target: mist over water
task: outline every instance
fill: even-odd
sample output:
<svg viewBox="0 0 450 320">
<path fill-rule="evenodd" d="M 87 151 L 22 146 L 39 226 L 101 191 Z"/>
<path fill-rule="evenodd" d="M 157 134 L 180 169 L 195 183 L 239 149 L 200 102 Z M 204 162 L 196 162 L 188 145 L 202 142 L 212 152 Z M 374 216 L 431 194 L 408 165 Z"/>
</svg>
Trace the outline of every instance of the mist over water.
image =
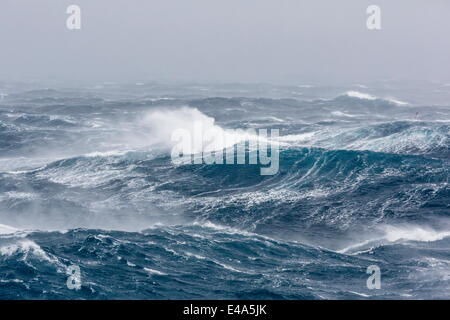
<svg viewBox="0 0 450 320">
<path fill-rule="evenodd" d="M 450 299 L 450 89 L 449 0 L 377 1 L 382 18 L 376 31 L 367 26 L 369 0 L 325 1 L 282 0 L 172 1 L 42 0 L 38 2 L 2 0 L 0 4 L 0 299 Z M 271 142 L 270 137 L 256 137 L 260 129 L 279 133 L 279 152 L 270 152 L 278 170 L 272 175 L 262 175 L 264 164 L 174 163 L 174 131 L 193 138 L 214 132 L 220 139 L 208 139 L 208 148 L 193 142 L 185 152 L 197 160 L 209 151 L 220 152 L 248 140 L 248 158 L 254 141 Z M 381 270 L 381 288 L 370 290 L 367 285 L 369 266 Z M 68 28 L 68 6 L 76 4 L 81 11 L 79 28 Z M 68 286 L 68 267 L 78 267 L 82 275 L 79 291 Z"/>
<path fill-rule="evenodd" d="M 155 83 L 123 84 L 102 84 L 94 86 L 50 89 L 31 84 L 2 84 L 1 91 L 8 94 L 0 103 L 1 138 L 0 209 L 0 262 L 5 274 L 1 296 L 7 298 L 129 298 L 131 289 L 133 298 L 171 299 L 176 298 L 316 299 L 331 298 L 440 298 L 448 296 L 449 183 L 450 109 L 448 104 L 423 104 L 422 100 L 445 99 L 450 93 L 442 83 L 433 85 L 442 89 L 441 96 L 427 96 L 427 90 L 413 90 L 399 83 L 370 84 L 333 87 L 257 85 L 188 85 Z M 234 129 L 263 128 L 280 130 L 280 171 L 274 176 L 261 176 L 259 166 L 204 164 L 175 165 L 171 158 L 171 132 L 179 127 L 190 131 L 195 121 L 224 133 L 232 133 Z M 66 281 L 65 268 L 73 263 L 79 265 L 83 275 L 82 290 L 60 290 Z M 366 288 L 366 267 L 376 264 L 383 270 L 383 288 L 375 291 Z M 114 276 L 101 272 L 102 268 L 114 270 Z"/>
</svg>

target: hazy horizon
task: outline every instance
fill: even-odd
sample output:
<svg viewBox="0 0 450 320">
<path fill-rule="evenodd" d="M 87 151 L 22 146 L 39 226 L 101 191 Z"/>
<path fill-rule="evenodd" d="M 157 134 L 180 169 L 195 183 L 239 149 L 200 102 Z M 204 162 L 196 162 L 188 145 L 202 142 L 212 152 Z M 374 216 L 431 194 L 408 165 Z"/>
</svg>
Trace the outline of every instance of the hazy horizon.
<svg viewBox="0 0 450 320">
<path fill-rule="evenodd" d="M 245 82 L 295 83 L 302 82 L 331 83 L 346 83 L 387 79 L 435 81 L 450 82 L 450 76 L 445 67 L 450 64 L 450 44 L 448 40 L 450 2 L 442 0 L 427 3 L 420 1 L 353 0 L 337 3 L 322 1 L 274 1 L 262 0 L 236 1 L 208 1 L 204 0 L 182 1 L 107 1 L 65 0 L 61 1 L 41 0 L 38 5 L 31 1 L 4 0 L 0 5 L 0 81 L 26 81 L 34 79 L 79 82 L 109 81 L 124 82 L 144 80 L 198 82 Z M 371 31 L 366 28 L 366 8 L 373 3 L 381 7 L 382 30 Z M 81 6 L 82 30 L 66 29 L 67 7 L 72 4 Z"/>
<path fill-rule="evenodd" d="M 0 300 L 150 300 L 148 307 L 159 309 L 171 318 L 252 316 L 276 318 L 284 300 L 401 300 L 450 299 L 450 9 L 450 0 L 326 0 L 0 0 Z M 267 301 L 267 313 L 260 313 L 267 300 L 278 300 L 276 309 Z M 71 17 L 81 10 L 81 20 Z M 183 302 L 160 304 L 162 300 Z"/>
</svg>

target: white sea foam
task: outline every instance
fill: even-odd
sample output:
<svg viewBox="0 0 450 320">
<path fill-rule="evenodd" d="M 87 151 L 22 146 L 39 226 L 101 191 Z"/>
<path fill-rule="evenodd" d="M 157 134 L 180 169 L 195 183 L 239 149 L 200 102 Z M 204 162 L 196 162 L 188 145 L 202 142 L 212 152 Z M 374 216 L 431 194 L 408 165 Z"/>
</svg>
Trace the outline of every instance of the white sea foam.
<svg viewBox="0 0 450 320">
<path fill-rule="evenodd" d="M 86 157 L 103 157 L 116 156 L 120 156 L 124 155 L 128 152 L 133 151 L 131 150 L 109 150 L 111 151 L 101 152 L 94 152 L 83 155 Z"/>
<path fill-rule="evenodd" d="M 386 100 L 400 106 L 406 106 L 410 105 L 410 103 L 399 100 L 397 99 L 389 98 Z"/>
<path fill-rule="evenodd" d="M 23 192 L 9 191 L 11 192 L 7 192 L 2 196 L 0 196 L 0 199 L 6 198 L 11 199 L 18 199 L 33 200 L 39 197 L 37 195 L 33 193 Z"/>
<path fill-rule="evenodd" d="M 215 119 L 204 114 L 196 108 L 184 107 L 174 109 L 156 110 L 147 113 L 139 123 L 149 130 L 151 138 L 149 142 L 154 143 L 164 144 L 172 148 L 176 144 L 171 139 L 172 135 L 175 131 L 182 130 L 187 133 L 192 137 L 198 137 L 202 138 L 198 144 L 193 141 L 188 151 L 192 154 L 196 154 L 204 151 L 208 152 L 210 151 L 221 150 L 236 144 L 242 141 L 251 140 L 264 139 L 254 134 L 248 132 L 225 129 L 215 123 Z M 205 141 L 207 137 L 211 140 Z"/>
<path fill-rule="evenodd" d="M 377 98 L 371 95 L 366 93 L 362 93 L 357 91 L 349 91 L 345 93 L 345 95 L 350 97 L 355 98 L 369 100 L 373 100 L 377 99 Z"/>
<path fill-rule="evenodd" d="M 366 100 L 373 100 L 380 99 L 380 98 L 367 93 L 363 93 L 358 91 L 349 91 L 344 94 L 345 95 L 349 97 L 361 99 Z M 410 103 L 394 98 L 389 97 L 387 98 L 381 98 L 389 102 L 399 106 L 406 106 L 410 105 Z"/>
<path fill-rule="evenodd" d="M 332 115 L 344 117 L 350 117 L 352 118 L 357 116 L 349 114 L 339 111 L 334 111 L 330 113 L 332 114 Z"/>
<path fill-rule="evenodd" d="M 371 251 L 378 247 L 392 243 L 408 241 L 425 242 L 432 242 L 442 240 L 450 236 L 450 231 L 438 231 L 428 227 L 412 225 L 401 225 L 397 226 L 389 225 L 383 225 L 385 226 L 380 226 L 376 232 L 376 236 L 348 246 L 338 251 L 340 253 L 345 253 L 353 255 Z"/>
<path fill-rule="evenodd" d="M 370 297 L 370 295 L 365 294 L 356 292 L 354 291 L 349 291 L 349 293 L 352 293 L 359 296 L 363 297 L 367 298 L 365 297 Z"/>
<path fill-rule="evenodd" d="M 28 239 L 15 239 L 15 241 L 8 241 L 4 244 L 0 246 L 0 254 L 4 256 L 11 256 L 17 253 L 20 253 L 24 255 L 24 260 L 27 260 L 30 255 L 31 255 L 38 259 L 42 261 L 46 261 L 60 266 L 60 264 L 57 258 L 52 256 L 48 254 L 37 244 L 35 242 Z"/>
<path fill-rule="evenodd" d="M 445 238 L 450 237 L 450 231 L 438 231 L 428 228 L 417 226 L 384 226 L 385 234 L 385 238 L 389 241 L 394 242 L 400 240 L 418 241 L 427 242 L 431 242 L 441 240 Z"/>
<path fill-rule="evenodd" d="M 167 274 L 157 270 L 145 267 L 144 266 L 144 270 L 148 273 L 150 274 L 163 275 L 167 275 Z"/>
<path fill-rule="evenodd" d="M 19 231 L 21 230 L 10 226 L 0 224 L 0 235 L 11 234 L 15 233 Z"/>
<path fill-rule="evenodd" d="M 448 137 L 443 131 L 418 124 L 400 131 L 383 136 L 379 136 L 379 126 L 370 126 L 362 131 L 360 127 L 330 130 L 331 129 L 322 129 L 310 132 L 280 136 L 279 139 L 281 146 L 302 146 L 307 147 L 314 146 L 334 150 L 338 149 L 357 150 L 369 150 L 379 152 L 401 153 L 414 151 L 416 153 L 427 152 L 441 147 L 445 148 L 448 143 Z"/>
<path fill-rule="evenodd" d="M 204 221 L 206 222 L 194 222 L 193 225 L 197 225 L 203 227 L 212 229 L 226 233 L 231 234 L 237 234 L 247 236 L 257 236 L 256 234 L 246 231 L 226 226 L 215 224 L 209 221 Z"/>
<path fill-rule="evenodd" d="M 312 141 L 312 137 L 313 138 L 321 133 L 318 131 L 314 132 L 310 132 L 299 134 L 288 135 L 282 136 L 279 137 L 279 141 L 282 142 L 305 142 Z"/>
</svg>

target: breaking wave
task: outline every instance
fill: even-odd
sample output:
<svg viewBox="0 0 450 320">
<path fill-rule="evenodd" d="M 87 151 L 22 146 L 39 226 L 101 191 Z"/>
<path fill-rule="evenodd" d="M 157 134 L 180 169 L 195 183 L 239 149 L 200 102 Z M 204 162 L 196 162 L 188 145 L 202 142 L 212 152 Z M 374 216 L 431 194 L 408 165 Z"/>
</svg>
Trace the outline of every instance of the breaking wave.
<svg viewBox="0 0 450 320">
<path fill-rule="evenodd" d="M 0 106 L 0 148 L 4 156 L 0 160 L 0 263 L 2 270 L 0 298 L 79 298 L 98 299 L 131 298 L 171 299 L 214 298 L 249 299 L 399 298 L 447 297 L 450 285 L 444 271 L 448 268 L 448 247 L 450 239 L 450 171 L 450 112 L 447 107 L 413 106 L 399 109 L 400 102 L 353 91 L 332 99 L 306 99 L 255 97 L 227 97 L 143 96 L 113 100 L 109 94 L 105 96 L 53 90 L 38 90 L 7 96 Z M 228 138 L 228 144 L 215 146 L 219 149 L 249 138 L 235 129 L 279 129 L 280 169 L 276 176 L 261 176 L 259 166 L 241 165 L 173 164 L 170 155 L 173 130 L 181 129 L 194 137 L 197 123 L 202 134 L 210 130 Z M 378 264 L 383 271 L 384 288 L 376 293 L 365 288 L 367 265 Z M 82 269 L 82 290 L 67 290 L 65 268 L 74 263 Z M 193 147 L 192 154 L 202 151 Z"/>
</svg>

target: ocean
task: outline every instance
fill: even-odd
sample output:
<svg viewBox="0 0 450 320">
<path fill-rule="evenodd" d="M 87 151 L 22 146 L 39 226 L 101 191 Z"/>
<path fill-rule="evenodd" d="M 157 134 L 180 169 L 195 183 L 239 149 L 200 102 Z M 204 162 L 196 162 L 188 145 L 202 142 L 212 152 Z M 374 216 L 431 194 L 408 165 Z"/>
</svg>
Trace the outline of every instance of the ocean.
<svg viewBox="0 0 450 320">
<path fill-rule="evenodd" d="M 433 299 L 450 298 L 450 85 L 442 83 L 408 84 L 387 80 L 368 85 L 321 86 L 317 85 L 229 84 L 102 83 L 90 86 L 52 86 L 35 83 L 0 83 L 0 299 Z M 274 175 L 262 176 L 258 165 L 232 164 L 174 164 L 171 158 L 171 131 L 190 126 L 194 121 L 226 133 L 236 129 L 279 129 L 279 171 Z M 380 289 L 368 287 L 368 266 L 377 266 L 380 271 Z M 77 278 L 70 284 L 73 266 L 79 267 Z"/>
</svg>

